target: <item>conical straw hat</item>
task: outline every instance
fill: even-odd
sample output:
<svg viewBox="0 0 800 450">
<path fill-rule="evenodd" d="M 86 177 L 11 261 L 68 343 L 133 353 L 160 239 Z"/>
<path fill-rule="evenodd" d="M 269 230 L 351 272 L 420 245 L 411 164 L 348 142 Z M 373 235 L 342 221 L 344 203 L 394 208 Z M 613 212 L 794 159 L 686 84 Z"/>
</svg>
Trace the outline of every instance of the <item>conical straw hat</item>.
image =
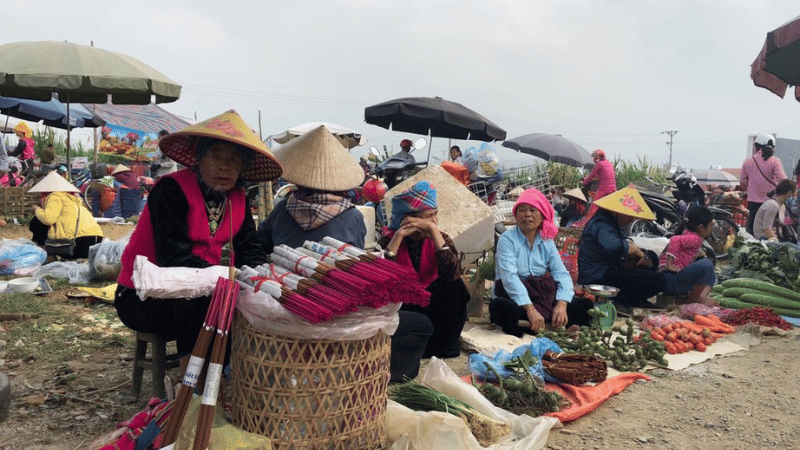
<svg viewBox="0 0 800 450">
<path fill-rule="evenodd" d="M 648 220 L 654 220 L 655 216 L 636 189 L 631 184 L 629 186 L 609 194 L 594 202 L 597 206 L 606 210 L 641 219 Z"/>
<path fill-rule="evenodd" d="M 164 154 L 175 161 L 187 167 L 194 167 L 197 163 L 195 156 L 198 137 L 208 137 L 230 142 L 245 147 L 254 151 L 255 157 L 249 167 L 245 168 L 243 175 L 248 181 L 267 181 L 279 178 L 282 173 L 282 167 L 269 149 L 234 110 L 230 110 L 224 113 L 165 136 L 159 142 L 159 147 Z"/>
<path fill-rule="evenodd" d="M 28 193 L 43 192 L 79 192 L 79 189 L 70 183 L 55 171 L 51 171 L 40 181 L 29 190 Z"/>
<path fill-rule="evenodd" d="M 132 170 L 128 167 L 122 164 L 118 164 L 115 169 L 112 173 L 112 175 L 115 175 L 119 173 L 127 171 L 131 171 Z"/>
<path fill-rule="evenodd" d="M 324 191 L 345 191 L 358 186 L 363 182 L 365 175 L 363 169 L 358 163 L 323 124 L 301 135 L 275 151 L 275 155 L 283 166 L 284 170 L 282 178 L 299 186 Z"/>
<path fill-rule="evenodd" d="M 583 202 L 587 202 L 587 200 L 580 188 L 573 188 L 573 189 L 566 191 L 563 195 L 563 196 L 570 197 L 583 201 Z"/>
<path fill-rule="evenodd" d="M 28 126 L 26 122 L 22 121 L 20 121 L 13 129 L 15 130 L 14 131 L 22 133 L 26 138 L 30 138 L 32 135 L 32 131 L 30 127 Z"/>
</svg>

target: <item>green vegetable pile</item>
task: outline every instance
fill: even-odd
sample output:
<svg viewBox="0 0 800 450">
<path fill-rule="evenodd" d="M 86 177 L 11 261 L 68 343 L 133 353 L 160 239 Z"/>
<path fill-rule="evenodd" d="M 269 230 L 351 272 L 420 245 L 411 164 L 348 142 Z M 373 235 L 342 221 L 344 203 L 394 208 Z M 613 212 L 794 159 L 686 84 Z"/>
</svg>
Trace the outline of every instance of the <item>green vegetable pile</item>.
<svg viewBox="0 0 800 450">
<path fill-rule="evenodd" d="M 663 342 L 654 341 L 647 332 L 639 336 L 634 336 L 634 323 L 631 319 L 627 319 L 624 326 L 615 326 L 609 330 L 604 330 L 582 326 L 576 337 L 561 326 L 557 331 L 545 331 L 540 334 L 554 341 L 566 352 L 598 356 L 612 362 L 615 369 L 622 371 L 634 371 L 643 369 L 650 359 L 659 365 L 666 366 L 669 362 L 663 358 L 666 352 Z M 614 333 L 619 333 L 615 338 Z"/>
<path fill-rule="evenodd" d="M 720 306 L 727 308 L 740 309 L 752 308 L 758 306 L 770 307 L 776 314 L 793 317 L 800 317 L 800 293 L 793 290 L 777 286 L 769 282 L 754 279 L 742 278 L 736 278 L 727 280 L 713 287 L 711 296 L 717 298 L 720 302 Z"/>
<path fill-rule="evenodd" d="M 764 243 L 758 242 L 744 243 L 741 238 L 737 237 L 730 252 L 730 264 L 720 274 L 720 279 L 725 280 L 735 278 L 751 278 L 769 282 L 777 286 L 788 288 L 800 292 L 800 251 L 789 245 L 778 243 Z"/>
<path fill-rule="evenodd" d="M 498 386 L 488 382 L 480 386 L 476 386 L 483 395 L 494 404 L 516 414 L 525 414 L 536 417 L 548 412 L 557 412 L 563 407 L 569 405 L 569 401 L 563 398 L 559 393 L 545 390 L 533 376 L 528 368 L 537 364 L 537 358 L 528 350 L 522 355 L 504 363 L 504 367 L 513 372 L 512 376 L 505 379 L 488 363 L 484 363 L 499 381 Z"/>
</svg>

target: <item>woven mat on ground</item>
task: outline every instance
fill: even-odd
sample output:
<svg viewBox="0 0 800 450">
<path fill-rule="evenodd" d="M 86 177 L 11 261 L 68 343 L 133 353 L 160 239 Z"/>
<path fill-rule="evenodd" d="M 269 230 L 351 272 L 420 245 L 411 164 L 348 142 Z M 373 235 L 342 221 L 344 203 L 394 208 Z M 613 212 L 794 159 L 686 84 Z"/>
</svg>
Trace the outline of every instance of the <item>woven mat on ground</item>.
<svg viewBox="0 0 800 450">
<path fill-rule="evenodd" d="M 521 338 L 503 333 L 501 329 L 493 325 L 479 325 L 461 333 L 462 346 L 466 349 L 492 356 L 500 350 L 511 352 L 521 345 L 530 343 L 536 337 L 526 334 Z M 742 337 L 730 336 L 720 339 L 709 347 L 706 352 L 691 351 L 682 354 L 670 355 L 665 355 L 665 359 L 669 362 L 667 369 L 672 370 L 681 370 L 692 365 L 717 357 L 728 355 L 748 350 L 750 335 L 746 333 Z M 619 374 L 613 367 L 609 367 L 608 376 L 613 377 Z M 653 365 L 649 365 L 644 368 L 644 372 L 660 367 Z"/>
</svg>

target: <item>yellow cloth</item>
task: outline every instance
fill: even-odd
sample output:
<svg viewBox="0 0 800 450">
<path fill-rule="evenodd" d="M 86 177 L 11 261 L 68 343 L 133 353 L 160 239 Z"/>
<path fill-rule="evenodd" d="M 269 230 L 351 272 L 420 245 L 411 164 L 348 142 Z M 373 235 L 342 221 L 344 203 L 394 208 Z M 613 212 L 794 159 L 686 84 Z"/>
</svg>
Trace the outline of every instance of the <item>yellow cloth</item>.
<svg viewBox="0 0 800 450">
<path fill-rule="evenodd" d="M 271 450 L 272 446 L 269 438 L 254 433 L 250 433 L 227 422 L 221 407 L 216 406 L 207 450 Z M 173 450 L 189 450 L 193 448 L 201 402 L 201 397 L 194 395 L 188 407 Z"/>
<path fill-rule="evenodd" d="M 81 199 L 68 193 L 62 192 L 53 192 L 47 196 L 44 207 L 36 210 L 36 217 L 44 224 L 49 226 L 48 239 L 69 239 L 87 236 L 103 236 L 102 230 L 92 215 L 82 204 Z M 80 207 L 80 223 L 78 227 L 77 236 L 75 236 L 75 228 Z"/>
<path fill-rule="evenodd" d="M 101 288 L 78 287 L 79 290 L 86 293 L 95 298 L 105 302 L 113 304 L 114 300 L 115 292 L 118 284 L 114 283 L 105 287 Z"/>
</svg>

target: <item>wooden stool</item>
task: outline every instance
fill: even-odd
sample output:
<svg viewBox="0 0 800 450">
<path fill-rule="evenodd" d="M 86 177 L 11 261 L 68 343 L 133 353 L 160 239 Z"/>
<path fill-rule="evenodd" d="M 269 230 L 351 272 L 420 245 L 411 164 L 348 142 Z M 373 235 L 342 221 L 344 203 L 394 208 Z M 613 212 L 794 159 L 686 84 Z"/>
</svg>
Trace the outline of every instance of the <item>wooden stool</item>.
<svg viewBox="0 0 800 450">
<path fill-rule="evenodd" d="M 179 366 L 180 355 L 176 354 L 166 354 L 166 347 L 167 343 L 175 340 L 175 336 L 165 335 L 159 335 L 140 332 L 136 332 L 136 338 L 133 368 L 132 393 L 136 397 L 140 396 L 144 369 L 150 369 L 152 373 L 153 393 L 158 397 L 163 399 L 166 395 L 163 381 L 165 376 L 166 370 Z M 148 343 L 151 344 L 151 357 L 147 358 L 147 351 Z"/>
</svg>

